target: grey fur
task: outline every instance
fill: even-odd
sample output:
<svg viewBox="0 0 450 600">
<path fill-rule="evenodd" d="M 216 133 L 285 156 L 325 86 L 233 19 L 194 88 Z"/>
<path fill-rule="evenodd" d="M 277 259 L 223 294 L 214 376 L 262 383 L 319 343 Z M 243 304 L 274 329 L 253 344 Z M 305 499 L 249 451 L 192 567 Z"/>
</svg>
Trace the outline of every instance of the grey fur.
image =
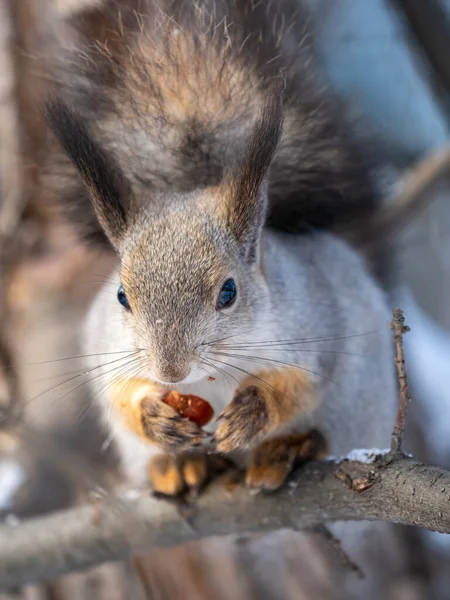
<svg viewBox="0 0 450 600">
<path fill-rule="evenodd" d="M 106 232 L 119 257 L 115 280 L 123 283 L 133 312 L 126 312 L 111 293 L 110 282 L 96 298 L 84 327 L 85 349 L 93 370 L 91 389 L 117 447 L 128 482 L 146 483 L 148 460 L 161 450 L 126 429 L 115 413 L 110 386 L 119 375 L 137 375 L 169 382 L 189 376 L 197 381 L 170 386 L 208 399 L 218 413 L 229 404 L 245 374 L 289 364 L 306 373 L 311 384 L 310 398 L 285 397 L 285 403 L 303 402 L 305 410 L 272 434 L 318 428 L 327 436 L 332 454 L 343 455 L 355 447 L 386 447 L 395 413 L 395 384 L 389 313 L 384 296 L 359 254 L 330 233 L 312 233 L 310 228 L 353 230 L 357 217 L 371 217 L 378 207 L 378 192 L 367 150 L 358 148 L 353 128 L 319 79 L 304 8 L 299 0 L 109 0 L 99 9 L 78 16 L 64 32 L 69 48 L 62 53 L 60 40 L 54 52 L 61 62 L 55 69 L 58 96 L 77 109 L 68 129 L 58 113 L 52 127 L 90 189 L 92 199 L 56 143 L 48 160 L 47 189 L 63 204 L 85 238 L 103 244 Z M 260 160 L 253 144 L 248 145 L 261 109 L 282 102 L 284 125 L 280 141 L 275 127 L 268 127 L 261 139 L 273 161 Z M 195 436 L 192 423 L 163 415 L 163 428 L 149 440 L 176 441 L 181 428 L 185 440 Z M 173 35 L 193 41 L 200 48 L 203 33 L 216 53 L 200 52 L 187 64 L 169 43 Z M 238 284 L 238 301 L 230 308 L 217 313 L 215 303 L 221 284 L 232 275 Z M 253 156 L 246 177 L 238 177 Z M 173 97 L 166 88 L 167 80 L 173 85 Z M 260 233 L 266 213 L 268 227 Z M 354 535 L 359 548 L 361 530 Z M 77 148 L 78 138 L 89 142 Z"/>
<path fill-rule="evenodd" d="M 86 325 L 86 353 L 91 354 L 143 348 L 143 360 L 133 373 L 160 379 L 165 373 L 165 365 L 177 365 L 185 375 L 188 368 L 201 365 L 194 351 L 209 362 L 203 379 L 195 383 L 175 386 L 179 390 L 207 397 L 218 412 L 231 401 L 237 382 L 245 376 L 235 367 L 254 373 L 269 366 L 280 367 L 282 361 L 308 369 L 318 403 L 315 410 L 289 425 L 294 429 L 316 426 L 329 437 L 332 453 L 342 455 L 356 447 L 387 447 L 395 410 L 395 385 L 389 315 L 383 295 L 369 275 L 362 260 L 341 241 L 329 234 L 317 234 L 297 238 L 267 231 L 263 235 L 262 278 L 255 265 L 244 264 L 226 236 L 213 235 L 207 244 L 204 239 L 205 219 L 173 210 L 162 219 L 150 221 L 133 240 L 129 240 L 125 255 L 133 258 L 126 275 L 134 313 L 128 315 L 111 294 L 110 285 L 96 298 Z M 145 479 L 147 460 L 157 450 L 124 430 L 111 411 L 111 401 L 104 386 L 122 371 L 118 369 L 94 381 L 93 390 L 100 398 L 128 472 L 136 480 Z M 240 298 L 228 313 L 217 314 L 214 309 L 214 294 L 220 281 L 231 274 L 236 277 Z M 262 358 L 261 362 L 210 354 L 211 350 Z M 211 347 L 198 345 L 228 336 L 224 343 L 236 346 L 232 350 L 216 342 Z M 216 359 L 220 361 L 217 372 L 210 364 Z M 217 378 L 214 383 L 205 379 L 209 373 Z M 126 370 L 128 361 L 117 355 Z M 222 374 L 222 368 L 230 375 L 230 381 Z M 273 342 L 265 346 L 256 342 Z"/>
<path fill-rule="evenodd" d="M 87 354 L 137 350 L 136 356 L 118 355 L 116 363 L 96 372 L 92 388 L 102 399 L 129 475 L 145 479 L 147 458 L 156 450 L 125 430 L 113 414 L 107 384 L 120 374 L 141 375 L 167 383 L 190 378 L 178 388 L 208 398 L 219 410 L 229 403 L 244 375 L 286 363 L 305 369 L 312 387 L 302 415 L 288 423 L 284 429 L 318 427 L 329 437 L 332 452 L 343 453 L 358 445 L 382 446 L 387 444 L 394 407 L 394 378 L 388 313 L 383 295 L 359 255 L 330 233 L 289 236 L 266 229 L 259 244 L 267 203 L 270 223 L 298 232 L 305 224 L 330 227 L 339 215 L 350 227 L 351 217 L 374 210 L 376 197 L 370 171 L 334 107 L 317 82 L 301 5 L 293 0 L 252 2 L 248 0 L 146 1 L 113 2 L 74 22 L 81 33 L 74 44 L 82 50 L 64 55 L 60 96 L 76 107 L 77 114 L 51 109 L 53 129 L 92 193 L 96 214 L 121 259 L 118 273 L 132 308 L 128 314 L 106 290 L 96 298 L 86 329 Z M 238 299 L 231 308 L 217 312 L 216 298 L 224 281 L 231 276 L 237 281 Z M 95 231 L 85 195 L 78 197 L 91 231 Z M 247 347 L 248 358 L 236 357 Z M 214 384 L 207 380 L 208 373 L 216 377 Z M 305 400 L 286 397 L 286 403 Z M 261 112 L 263 128 L 256 126 Z"/>
<path fill-rule="evenodd" d="M 218 185 L 227 172 L 240 165 L 259 110 L 274 96 L 282 98 L 286 115 L 285 126 L 269 172 L 268 225 L 277 229 L 296 232 L 315 227 L 355 228 L 355 219 L 373 214 L 378 206 L 378 191 L 375 182 L 375 165 L 368 148 L 359 148 L 355 128 L 319 76 L 306 9 L 300 0 L 200 0 L 189 2 L 182 0 L 109 0 L 103 7 L 74 17 L 53 50 L 56 92 L 73 105 L 102 148 L 112 156 L 131 184 L 137 199 L 148 203 L 150 191 L 188 193 L 201 187 Z M 58 193 L 71 218 L 80 224 L 80 233 L 99 243 L 103 236 L 83 188 L 66 181 Z M 54 156 L 49 159 L 49 172 L 57 160 Z"/>
</svg>

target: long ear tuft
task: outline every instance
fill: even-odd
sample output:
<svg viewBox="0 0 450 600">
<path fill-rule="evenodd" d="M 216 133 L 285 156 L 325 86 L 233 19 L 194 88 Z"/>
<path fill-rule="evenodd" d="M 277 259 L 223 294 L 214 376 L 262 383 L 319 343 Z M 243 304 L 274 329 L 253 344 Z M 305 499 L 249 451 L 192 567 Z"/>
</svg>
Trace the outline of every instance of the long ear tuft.
<svg viewBox="0 0 450 600">
<path fill-rule="evenodd" d="M 247 148 L 243 164 L 231 188 L 231 196 L 228 207 L 228 225 L 240 243 L 251 248 L 257 243 L 260 231 L 264 223 L 267 203 L 267 189 L 263 184 L 282 133 L 283 123 L 283 105 L 281 95 L 277 95 L 264 107 L 261 117 L 257 122 L 254 131 Z"/>
<path fill-rule="evenodd" d="M 113 246 L 117 246 L 127 227 L 127 211 L 130 207 L 131 192 L 129 186 L 114 159 L 105 152 L 92 137 L 86 126 L 77 115 L 65 102 L 59 99 L 54 99 L 46 106 L 46 114 L 49 125 L 69 158 L 80 173 L 89 192 L 92 204 L 99 222 Z"/>
</svg>

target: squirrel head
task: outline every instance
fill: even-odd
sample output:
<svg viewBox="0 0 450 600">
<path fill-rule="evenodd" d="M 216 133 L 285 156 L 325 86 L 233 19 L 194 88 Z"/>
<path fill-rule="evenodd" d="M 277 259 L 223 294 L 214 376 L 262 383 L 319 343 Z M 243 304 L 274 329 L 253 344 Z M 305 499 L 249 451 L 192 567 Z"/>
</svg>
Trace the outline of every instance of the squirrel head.
<svg viewBox="0 0 450 600">
<path fill-rule="evenodd" d="M 80 173 L 88 189 L 98 220 L 119 257 L 121 283 L 116 301 L 122 303 L 125 326 L 132 328 L 136 347 L 145 351 L 147 361 L 144 368 L 152 379 L 163 383 L 190 382 L 206 377 L 217 362 L 209 350 L 225 339 L 253 329 L 259 323 L 269 300 L 268 292 L 259 263 L 259 244 L 267 207 L 267 189 L 265 178 L 281 134 L 283 119 L 281 99 L 268 103 L 257 121 L 240 166 L 226 174 L 219 185 L 184 194 L 149 190 L 145 198 L 136 198 L 118 165 L 96 142 L 84 124 L 64 102 L 56 100 L 48 108 L 49 122 L 66 153 Z"/>
</svg>

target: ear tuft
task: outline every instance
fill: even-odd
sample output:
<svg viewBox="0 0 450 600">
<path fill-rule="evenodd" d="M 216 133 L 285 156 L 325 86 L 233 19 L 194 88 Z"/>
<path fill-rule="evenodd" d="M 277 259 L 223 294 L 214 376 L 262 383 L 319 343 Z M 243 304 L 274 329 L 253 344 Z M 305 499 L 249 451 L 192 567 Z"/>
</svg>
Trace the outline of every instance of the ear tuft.
<svg viewBox="0 0 450 600">
<path fill-rule="evenodd" d="M 127 227 L 127 210 L 130 206 L 130 188 L 114 159 L 104 151 L 94 139 L 86 126 L 78 115 L 62 99 L 54 99 L 46 106 L 46 114 L 49 125 L 69 158 L 80 174 L 88 190 L 98 221 L 113 245 L 117 246 Z"/>
<path fill-rule="evenodd" d="M 267 200 L 267 186 L 263 184 L 282 133 L 284 112 L 281 94 L 277 94 L 266 104 L 256 125 L 246 151 L 244 161 L 231 187 L 231 195 L 228 208 L 228 225 L 240 243 L 246 246 L 256 245 L 265 219 Z"/>
</svg>

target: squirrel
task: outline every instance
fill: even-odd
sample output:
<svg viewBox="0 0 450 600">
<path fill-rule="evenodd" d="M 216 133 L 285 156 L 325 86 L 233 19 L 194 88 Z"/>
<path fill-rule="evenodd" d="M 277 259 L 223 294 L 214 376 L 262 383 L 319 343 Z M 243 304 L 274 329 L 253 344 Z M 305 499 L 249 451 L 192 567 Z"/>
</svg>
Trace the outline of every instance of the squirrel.
<svg viewBox="0 0 450 600">
<path fill-rule="evenodd" d="M 111 387 L 119 377 L 137 377 L 208 399 L 218 416 L 211 446 L 220 454 L 242 456 L 247 466 L 246 485 L 255 490 L 274 490 L 281 486 L 296 462 L 329 454 L 343 455 L 355 447 L 386 447 L 394 416 L 396 388 L 387 301 L 364 257 L 345 240 L 345 231 L 377 214 L 379 199 L 375 174 L 335 102 L 320 82 L 303 6 L 298 1 L 186 0 L 112 0 L 67 20 L 55 68 L 57 87 L 46 112 L 54 138 L 54 152 L 48 162 L 48 183 L 85 241 L 117 253 L 114 295 L 108 282 L 97 296 L 87 318 L 84 333 L 86 352 L 93 374 L 91 386 L 117 447 L 127 481 L 142 483 L 149 477 L 155 491 L 168 495 L 202 486 L 209 464 L 197 445 L 204 431 L 159 400 L 139 416 L 140 431 L 129 431 L 115 411 Z M 99 355 L 109 358 L 98 367 Z"/>
</svg>

